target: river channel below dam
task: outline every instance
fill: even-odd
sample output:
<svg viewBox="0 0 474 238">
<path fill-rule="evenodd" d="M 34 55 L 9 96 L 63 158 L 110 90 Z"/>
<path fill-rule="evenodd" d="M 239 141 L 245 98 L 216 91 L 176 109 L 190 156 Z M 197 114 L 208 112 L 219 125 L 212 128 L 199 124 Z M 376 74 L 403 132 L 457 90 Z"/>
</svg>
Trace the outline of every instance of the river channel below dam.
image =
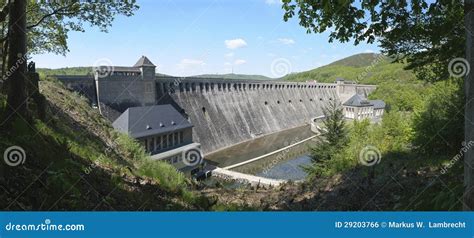
<svg viewBox="0 0 474 238">
<path fill-rule="evenodd" d="M 237 172 L 259 176 L 267 178 L 290 180 L 295 181 L 304 179 L 306 174 L 302 167 L 311 163 L 310 152 L 310 148 L 316 144 L 318 139 L 310 129 L 309 125 L 303 126 L 259 137 L 250 141 L 246 141 L 230 147 L 225 148 L 209 154 L 205 156 L 207 163 L 211 165 Z"/>
</svg>

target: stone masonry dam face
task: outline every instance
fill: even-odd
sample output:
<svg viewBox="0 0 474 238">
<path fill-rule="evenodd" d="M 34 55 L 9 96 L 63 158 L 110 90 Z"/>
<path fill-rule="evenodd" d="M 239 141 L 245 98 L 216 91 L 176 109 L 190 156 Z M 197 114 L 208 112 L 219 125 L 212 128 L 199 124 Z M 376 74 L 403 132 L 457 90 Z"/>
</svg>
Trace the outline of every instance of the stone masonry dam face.
<svg viewBox="0 0 474 238">
<path fill-rule="evenodd" d="M 194 126 L 193 133 L 194 140 L 200 142 L 204 153 L 212 152 L 260 136 L 308 124 L 312 118 L 323 115 L 322 108 L 332 100 L 341 101 L 341 97 L 356 92 L 367 95 L 375 88 L 369 86 L 365 87 L 361 86 L 345 93 L 338 93 L 338 88 L 336 84 L 307 83 L 296 83 L 280 81 L 244 81 L 238 82 L 234 81 L 198 80 L 185 80 L 175 81 L 163 79 L 157 83 L 158 99 L 168 95 L 179 106 L 179 110 L 187 115 Z"/>
<path fill-rule="evenodd" d="M 115 113 L 106 113 L 118 115 L 131 106 L 141 106 L 157 104 L 170 104 L 187 117 L 194 126 L 193 131 L 193 140 L 201 143 L 203 152 L 208 153 L 264 135 L 305 125 L 310 122 L 311 118 L 323 115 L 322 108 L 332 100 L 343 102 L 356 93 L 366 96 L 376 88 L 372 85 L 341 84 L 321 83 L 304 83 L 280 81 L 237 80 L 219 79 L 164 77 L 158 77 L 154 81 L 137 79 L 133 81 L 116 79 L 110 80 L 95 80 L 89 77 L 69 77 L 57 76 L 71 90 L 81 89 L 83 94 L 96 104 L 105 105 Z M 155 100 L 150 100 L 150 92 L 156 93 Z M 135 92 L 145 91 L 139 94 Z M 90 92 L 96 90 L 95 94 Z M 119 89 L 124 86 L 124 90 Z"/>
</svg>

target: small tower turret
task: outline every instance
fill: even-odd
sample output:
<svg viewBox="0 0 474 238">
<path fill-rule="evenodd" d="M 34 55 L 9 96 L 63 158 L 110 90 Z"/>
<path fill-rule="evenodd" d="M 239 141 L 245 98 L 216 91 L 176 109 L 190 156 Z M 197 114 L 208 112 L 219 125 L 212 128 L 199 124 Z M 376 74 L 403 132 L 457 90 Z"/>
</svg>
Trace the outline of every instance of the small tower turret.
<svg viewBox="0 0 474 238">
<path fill-rule="evenodd" d="M 142 56 L 136 63 L 133 67 L 137 67 L 141 69 L 142 80 L 143 79 L 150 80 L 154 80 L 155 78 L 155 73 L 156 67 L 146 56 Z"/>
</svg>

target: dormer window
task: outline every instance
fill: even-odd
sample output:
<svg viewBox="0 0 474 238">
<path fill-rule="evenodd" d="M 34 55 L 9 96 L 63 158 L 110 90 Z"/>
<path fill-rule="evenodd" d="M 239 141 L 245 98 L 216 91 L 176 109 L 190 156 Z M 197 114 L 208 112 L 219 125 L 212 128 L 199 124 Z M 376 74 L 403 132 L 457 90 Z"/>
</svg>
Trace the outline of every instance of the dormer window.
<svg viewBox="0 0 474 238">
<path fill-rule="evenodd" d="M 160 122 L 159 126 L 162 127 L 166 126 L 164 124 Z"/>
<path fill-rule="evenodd" d="M 177 124 L 173 121 L 171 121 L 172 126 L 173 125 L 175 125 Z"/>
<path fill-rule="evenodd" d="M 147 125 L 146 128 L 148 130 L 149 130 L 153 128 L 149 125 Z"/>
</svg>

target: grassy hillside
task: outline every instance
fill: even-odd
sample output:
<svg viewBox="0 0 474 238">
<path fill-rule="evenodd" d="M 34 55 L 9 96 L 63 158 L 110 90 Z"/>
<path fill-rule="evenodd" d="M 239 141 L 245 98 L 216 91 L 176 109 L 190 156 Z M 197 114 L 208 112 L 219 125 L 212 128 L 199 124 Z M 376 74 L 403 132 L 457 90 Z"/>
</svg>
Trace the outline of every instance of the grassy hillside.
<svg viewBox="0 0 474 238">
<path fill-rule="evenodd" d="M 368 53 L 366 54 L 358 54 L 339 60 L 327 65 L 315 69 L 286 76 L 284 79 L 291 81 L 298 81 L 315 80 L 319 82 L 334 82 L 338 77 L 353 81 L 360 83 L 378 83 L 389 80 L 414 81 L 415 79 L 412 73 L 403 69 L 404 64 L 398 63 L 391 63 L 390 59 L 382 55 L 376 54 Z"/>
<path fill-rule="evenodd" d="M 0 209 L 5 210 L 200 210 L 209 208 L 208 200 L 191 192 L 194 184 L 171 166 L 163 162 L 151 161 L 141 146 L 127 136 L 115 132 L 108 121 L 95 110 L 90 107 L 87 99 L 65 89 L 58 81 L 41 81 L 40 89 L 46 100 L 46 118 L 29 121 L 18 119 L 7 127 L 2 125 L 0 141 L 0 150 L 4 151 L 11 146 L 20 146 L 25 152 L 25 163 L 19 166 L 9 166 L 4 163 L 0 163 L 1 176 L 0 181 Z M 0 96 L 0 109 L 4 111 L 5 97 Z"/>
<path fill-rule="evenodd" d="M 343 78 L 361 84 L 374 84 L 378 86 L 376 91 L 370 95 L 370 98 L 376 98 L 384 100 L 388 104 L 389 108 L 405 111 L 413 111 L 414 108 L 421 104 L 423 93 L 430 85 L 422 81 L 416 79 L 415 75 L 410 70 L 404 70 L 404 63 L 393 63 L 389 58 L 382 55 L 366 53 L 354 55 L 334 62 L 328 65 L 324 66 L 308 71 L 292 74 L 285 77 L 284 80 L 293 81 L 304 81 L 315 80 L 319 82 L 333 82 L 338 78 Z"/>
<path fill-rule="evenodd" d="M 92 67 L 67 67 L 65 68 L 52 69 L 46 68 L 38 68 L 37 71 L 43 78 L 48 75 L 92 75 Z"/>
</svg>

